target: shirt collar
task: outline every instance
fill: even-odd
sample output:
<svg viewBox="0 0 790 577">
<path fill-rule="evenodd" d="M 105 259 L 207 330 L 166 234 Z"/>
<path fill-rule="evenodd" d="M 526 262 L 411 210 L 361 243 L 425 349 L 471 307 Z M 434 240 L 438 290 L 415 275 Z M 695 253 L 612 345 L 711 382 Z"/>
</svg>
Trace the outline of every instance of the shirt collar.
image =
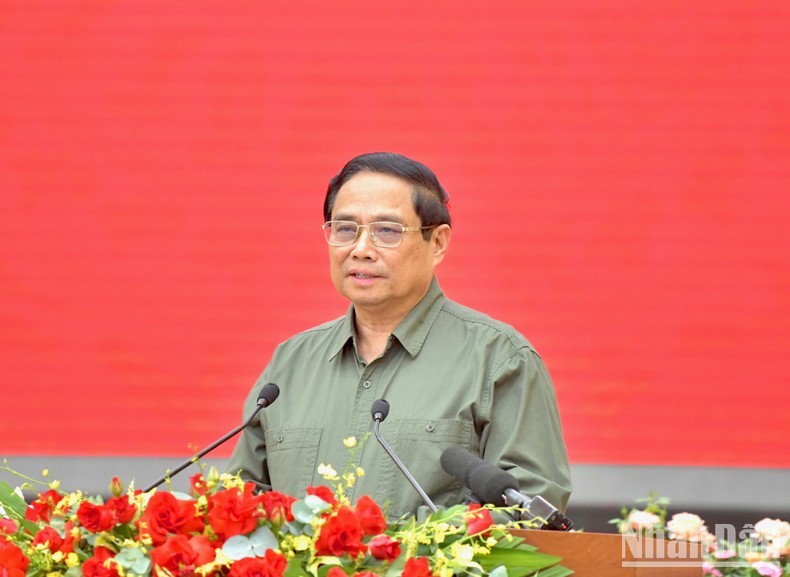
<svg viewBox="0 0 790 577">
<path fill-rule="evenodd" d="M 418 354 L 437 316 L 443 307 L 446 299 L 439 285 L 438 280 L 434 277 L 425 296 L 407 315 L 404 319 L 394 330 L 393 334 L 413 358 Z"/>
<path fill-rule="evenodd" d="M 393 335 L 413 358 L 421 349 L 434 321 L 443 307 L 446 299 L 437 279 L 434 277 L 426 294 L 393 331 Z M 331 346 L 329 360 L 337 356 L 349 342 L 353 342 L 354 334 L 354 308 L 351 304 L 344 318 L 338 323 L 335 337 Z"/>
</svg>

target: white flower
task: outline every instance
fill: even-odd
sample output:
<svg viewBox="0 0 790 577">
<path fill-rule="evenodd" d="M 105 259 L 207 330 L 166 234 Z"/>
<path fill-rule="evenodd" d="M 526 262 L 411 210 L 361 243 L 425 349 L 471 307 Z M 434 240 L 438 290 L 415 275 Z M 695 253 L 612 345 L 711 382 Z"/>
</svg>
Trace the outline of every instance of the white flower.
<svg viewBox="0 0 790 577">
<path fill-rule="evenodd" d="M 633 511 L 628 517 L 628 522 L 630 526 L 634 531 L 647 530 L 651 529 L 660 523 L 660 519 L 658 515 L 645 511 Z"/>
<path fill-rule="evenodd" d="M 320 463 L 317 469 L 318 473 L 328 480 L 336 480 L 339 478 L 337 473 L 335 469 L 330 465 Z"/>
<path fill-rule="evenodd" d="M 755 524 L 754 528 L 755 532 L 760 539 L 773 542 L 778 541 L 783 542 L 787 540 L 790 535 L 790 523 L 776 519 L 765 518 Z"/>
<path fill-rule="evenodd" d="M 699 542 L 707 539 L 708 531 L 702 519 L 697 515 L 689 513 L 677 513 L 667 524 L 670 539 L 684 540 L 688 541 Z"/>
</svg>

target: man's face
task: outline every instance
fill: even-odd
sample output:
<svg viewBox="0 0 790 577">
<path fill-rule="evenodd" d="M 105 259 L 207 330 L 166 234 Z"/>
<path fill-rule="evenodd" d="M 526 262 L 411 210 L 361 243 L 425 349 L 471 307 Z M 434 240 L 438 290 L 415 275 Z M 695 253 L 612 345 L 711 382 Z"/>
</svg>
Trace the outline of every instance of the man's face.
<svg viewBox="0 0 790 577">
<path fill-rule="evenodd" d="M 432 230 L 431 239 L 427 242 L 420 231 L 405 232 L 402 244 L 394 248 L 379 248 L 372 243 L 367 230 L 363 228 L 355 244 L 345 247 L 329 246 L 331 276 L 337 290 L 352 302 L 359 313 L 371 313 L 385 321 L 391 317 L 403 318 L 425 294 L 433 277 L 434 268 L 443 258 L 451 230 L 446 224 L 438 229 Z M 413 186 L 397 177 L 381 173 L 361 172 L 345 183 L 338 192 L 332 211 L 332 220 L 353 221 L 361 225 L 381 221 L 396 222 L 408 227 L 422 225 L 413 207 L 412 198 Z"/>
</svg>

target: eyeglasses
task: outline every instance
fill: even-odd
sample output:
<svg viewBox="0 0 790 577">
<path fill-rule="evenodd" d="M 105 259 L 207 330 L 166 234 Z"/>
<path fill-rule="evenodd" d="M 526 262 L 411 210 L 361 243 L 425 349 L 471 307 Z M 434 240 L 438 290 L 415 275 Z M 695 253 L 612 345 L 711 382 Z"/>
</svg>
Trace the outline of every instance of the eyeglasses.
<svg viewBox="0 0 790 577">
<path fill-rule="evenodd" d="M 328 244 L 332 246 L 349 246 L 355 243 L 361 233 L 361 228 L 367 228 L 371 240 L 374 245 L 381 248 L 395 248 L 402 244 L 405 232 L 414 232 L 434 228 L 438 225 L 407 227 L 399 223 L 391 222 L 375 222 L 364 225 L 360 225 L 352 221 L 334 220 L 324 223 L 322 227 Z"/>
</svg>

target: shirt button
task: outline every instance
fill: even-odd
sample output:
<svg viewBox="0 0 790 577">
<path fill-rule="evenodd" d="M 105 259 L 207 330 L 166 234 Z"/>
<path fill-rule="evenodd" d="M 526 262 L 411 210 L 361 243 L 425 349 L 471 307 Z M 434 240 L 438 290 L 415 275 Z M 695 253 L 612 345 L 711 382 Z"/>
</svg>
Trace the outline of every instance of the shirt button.
<svg viewBox="0 0 790 577">
<path fill-rule="evenodd" d="M 362 384 L 363 388 L 368 389 L 371 387 L 371 382 L 366 380 Z"/>
<path fill-rule="evenodd" d="M 277 443 L 281 443 L 282 442 L 284 438 L 282 434 L 277 434 L 275 438 Z"/>
<path fill-rule="evenodd" d="M 430 423 L 426 426 L 426 430 L 429 432 L 433 432 L 435 430 L 435 426 L 431 423 Z"/>
</svg>

